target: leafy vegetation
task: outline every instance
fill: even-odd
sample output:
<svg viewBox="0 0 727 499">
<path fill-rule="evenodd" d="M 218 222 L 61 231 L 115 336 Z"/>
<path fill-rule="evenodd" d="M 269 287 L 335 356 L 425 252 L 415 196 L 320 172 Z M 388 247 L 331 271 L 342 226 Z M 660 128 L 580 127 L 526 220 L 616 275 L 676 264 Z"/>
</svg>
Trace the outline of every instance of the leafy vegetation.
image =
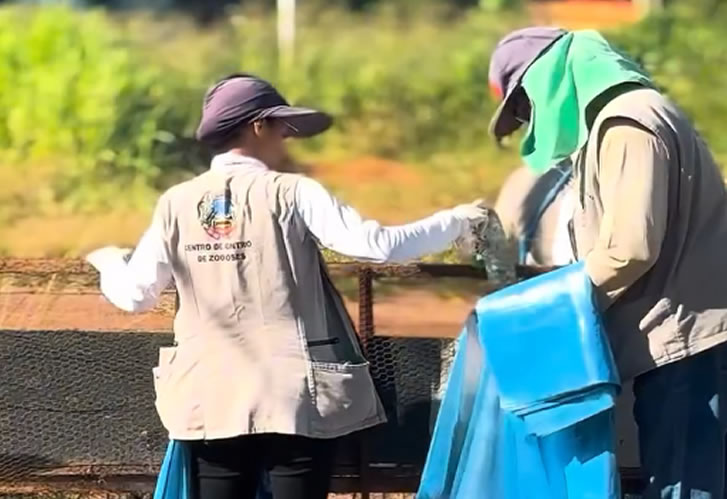
<svg viewBox="0 0 727 499">
<path fill-rule="evenodd" d="M 529 21 L 522 14 L 481 9 L 443 10 L 437 2 L 428 2 L 426 8 L 406 9 L 386 3 L 358 12 L 316 7 L 301 11 L 294 65 L 278 67 L 274 18 L 268 9 L 234 9 L 222 20 L 204 29 L 186 17 L 135 12 L 117 13 L 60 6 L 3 6 L 0 14 L 0 252 L 27 254 L 74 254 L 102 241 L 130 244 L 137 238 L 159 190 L 207 164 L 208 155 L 192 140 L 205 87 L 223 75 L 244 70 L 272 80 L 292 102 L 319 106 L 336 115 L 335 129 L 314 140 L 296 143 L 293 151 L 303 165 L 347 164 L 360 157 L 373 157 L 398 163 L 419 183 L 396 182 L 385 175 L 370 184 L 359 180 L 363 174 L 355 169 L 322 179 L 368 213 L 394 222 L 469 198 L 494 194 L 507 171 L 519 162 L 513 150 L 498 150 L 485 132 L 494 107 L 487 90 L 488 55 L 496 40 L 506 32 Z M 727 140 L 721 130 L 727 104 L 720 91 L 727 88 L 727 57 L 721 46 L 727 16 L 712 2 L 701 0 L 672 7 L 663 14 L 609 34 L 617 43 L 640 59 L 657 80 L 691 115 L 721 161 L 727 159 Z M 20 240 L 41 237 L 43 232 L 54 233 L 53 243 L 25 243 Z M 120 213 L 137 213 L 140 222 L 118 222 Z M 100 235 L 91 237 L 77 227 L 99 226 Z M 52 223 L 54 231 L 42 229 Z"/>
</svg>

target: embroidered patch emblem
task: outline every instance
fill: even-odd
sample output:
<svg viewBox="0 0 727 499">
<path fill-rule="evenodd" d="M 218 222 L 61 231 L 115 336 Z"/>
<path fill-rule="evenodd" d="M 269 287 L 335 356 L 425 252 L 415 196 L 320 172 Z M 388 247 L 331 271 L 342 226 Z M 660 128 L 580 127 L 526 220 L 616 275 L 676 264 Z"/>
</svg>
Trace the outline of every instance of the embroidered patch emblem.
<svg viewBox="0 0 727 499">
<path fill-rule="evenodd" d="M 198 204 L 197 209 L 199 221 L 206 232 L 209 236 L 215 239 L 219 239 L 228 237 L 235 227 L 236 221 L 236 207 L 228 193 L 220 195 L 215 195 L 208 193 L 202 198 Z"/>
</svg>

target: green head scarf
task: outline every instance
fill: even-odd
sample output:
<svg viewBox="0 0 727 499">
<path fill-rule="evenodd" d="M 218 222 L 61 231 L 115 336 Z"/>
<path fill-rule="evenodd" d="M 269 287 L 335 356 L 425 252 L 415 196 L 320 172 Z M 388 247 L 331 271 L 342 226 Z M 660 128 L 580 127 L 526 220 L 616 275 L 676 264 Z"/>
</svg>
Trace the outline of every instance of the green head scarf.
<svg viewBox="0 0 727 499">
<path fill-rule="evenodd" d="M 607 90 L 619 84 L 631 82 L 653 87 L 650 78 L 636 63 L 617 51 L 597 31 L 585 30 L 567 33 L 534 62 L 526 72 L 521 83 L 531 101 L 532 112 L 528 130 L 521 144 L 521 154 L 526 162 L 534 171 L 541 173 L 557 162 L 571 155 L 585 144 L 588 136 L 586 117 L 586 107 L 597 97 Z"/>
</svg>

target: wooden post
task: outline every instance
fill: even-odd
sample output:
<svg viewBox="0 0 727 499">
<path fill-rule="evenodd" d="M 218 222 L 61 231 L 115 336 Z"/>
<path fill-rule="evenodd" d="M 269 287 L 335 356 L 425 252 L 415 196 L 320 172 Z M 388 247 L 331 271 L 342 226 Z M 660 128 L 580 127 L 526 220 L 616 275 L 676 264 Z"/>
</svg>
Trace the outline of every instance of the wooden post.
<svg viewBox="0 0 727 499">
<path fill-rule="evenodd" d="M 277 20 L 278 42 L 278 59 L 280 76 L 284 77 L 289 74 L 294 62 L 296 1 L 294 0 L 277 0 Z"/>
<path fill-rule="evenodd" d="M 373 297 L 373 272 L 370 267 L 364 266 L 358 270 L 359 286 L 359 294 L 358 298 L 359 306 L 358 333 L 364 355 L 366 357 L 370 341 L 374 334 Z M 359 433 L 359 462 L 360 490 L 362 499 L 369 499 L 371 490 L 370 483 L 370 448 L 365 433 Z"/>
<path fill-rule="evenodd" d="M 633 2 L 639 10 L 640 14 L 643 16 L 659 11 L 664 8 L 664 0 L 632 0 Z"/>
</svg>

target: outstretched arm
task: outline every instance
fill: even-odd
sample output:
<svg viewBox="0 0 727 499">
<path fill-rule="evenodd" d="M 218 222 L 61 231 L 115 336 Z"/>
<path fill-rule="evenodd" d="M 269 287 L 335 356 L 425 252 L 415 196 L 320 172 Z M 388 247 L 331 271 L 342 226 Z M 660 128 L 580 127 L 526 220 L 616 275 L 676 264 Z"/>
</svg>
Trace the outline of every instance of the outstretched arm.
<svg viewBox="0 0 727 499">
<path fill-rule="evenodd" d="M 100 290 L 110 302 L 119 308 L 129 312 L 141 312 L 154 307 L 163 291 L 171 280 L 172 272 L 165 241 L 161 218 L 155 215 L 152 223 L 140 240 L 127 264 L 126 260 L 129 250 L 113 247 L 105 247 L 92 252 L 85 259 L 100 272 Z"/>
<path fill-rule="evenodd" d="M 310 231 L 322 245 L 341 254 L 357 259 L 378 262 L 399 262 L 442 251 L 448 248 L 453 241 L 465 232 L 471 222 L 485 217 L 485 211 L 480 202 L 459 206 L 453 209 L 441 211 L 431 216 L 409 224 L 397 226 L 383 226 L 372 220 L 364 220 L 355 209 L 339 201 L 317 182 L 305 177 L 299 180 L 295 194 L 297 211 Z"/>
</svg>

